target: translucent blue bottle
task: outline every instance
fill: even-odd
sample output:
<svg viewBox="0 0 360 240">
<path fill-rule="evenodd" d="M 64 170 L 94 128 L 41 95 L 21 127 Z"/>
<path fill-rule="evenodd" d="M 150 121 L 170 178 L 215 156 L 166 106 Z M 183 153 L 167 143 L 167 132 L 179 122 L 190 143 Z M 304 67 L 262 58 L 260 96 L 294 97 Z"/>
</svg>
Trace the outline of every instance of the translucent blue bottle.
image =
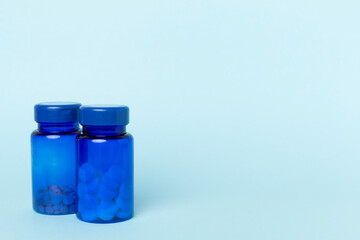
<svg viewBox="0 0 360 240">
<path fill-rule="evenodd" d="M 83 133 L 77 137 L 78 147 L 78 172 L 77 185 L 78 207 L 77 217 L 81 220 L 94 223 L 110 223 L 124 221 L 130 219 L 133 215 L 133 137 L 126 132 L 126 126 L 129 122 L 129 111 L 128 107 L 119 105 L 87 105 L 80 108 L 80 122 L 83 127 Z"/>
<path fill-rule="evenodd" d="M 33 203 L 33 209 L 39 213 L 51 215 L 59 215 L 77 213 L 75 186 L 76 188 L 76 137 L 79 133 L 78 115 L 80 104 L 73 102 L 47 102 L 35 105 L 35 121 L 38 122 L 38 129 L 33 132 L 31 136 L 32 164 L 32 181 Z"/>
</svg>

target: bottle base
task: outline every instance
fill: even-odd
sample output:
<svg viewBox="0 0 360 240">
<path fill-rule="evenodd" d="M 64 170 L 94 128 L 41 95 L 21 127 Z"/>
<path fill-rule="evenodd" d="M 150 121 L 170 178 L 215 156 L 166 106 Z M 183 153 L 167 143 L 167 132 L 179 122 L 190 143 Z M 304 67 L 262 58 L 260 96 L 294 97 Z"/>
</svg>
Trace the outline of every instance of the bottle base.
<svg viewBox="0 0 360 240">
<path fill-rule="evenodd" d="M 62 212 L 48 213 L 44 211 L 39 211 L 33 208 L 34 212 L 38 214 L 50 216 L 53 216 L 66 215 L 76 214 L 75 210 L 74 212 Z"/>
<path fill-rule="evenodd" d="M 79 220 L 87 223 L 102 224 L 106 224 L 117 223 L 127 221 L 133 218 L 133 215 L 130 216 L 125 218 L 120 218 L 116 217 L 111 220 L 107 221 L 105 221 L 101 219 L 98 218 L 94 220 L 86 220 L 81 217 L 81 214 L 77 213 L 76 216 Z"/>
</svg>

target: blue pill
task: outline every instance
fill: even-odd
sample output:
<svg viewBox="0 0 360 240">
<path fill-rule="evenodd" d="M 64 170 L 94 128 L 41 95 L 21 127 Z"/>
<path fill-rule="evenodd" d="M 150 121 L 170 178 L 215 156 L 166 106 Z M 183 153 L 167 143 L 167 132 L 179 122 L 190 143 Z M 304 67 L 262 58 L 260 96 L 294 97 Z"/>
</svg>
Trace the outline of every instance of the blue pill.
<svg viewBox="0 0 360 240">
<path fill-rule="evenodd" d="M 120 187 L 120 189 L 119 193 L 121 196 L 122 197 L 126 199 L 130 199 L 132 196 L 132 186 L 131 188 L 130 184 L 124 183 L 122 183 Z"/>
<path fill-rule="evenodd" d="M 44 194 L 43 198 L 44 204 L 50 204 L 51 202 L 50 194 Z"/>
<path fill-rule="evenodd" d="M 79 177 L 81 181 L 88 182 L 92 180 L 96 175 L 96 170 L 92 164 L 89 163 L 85 163 L 80 167 L 79 172 Z"/>
<path fill-rule="evenodd" d="M 63 214 L 67 214 L 68 212 L 68 207 L 66 205 L 62 205 L 62 206 L 59 211 Z"/>
<path fill-rule="evenodd" d="M 80 212 L 86 211 L 89 210 L 96 210 L 96 209 L 98 205 L 98 201 L 94 196 L 88 195 L 83 195 L 85 196 L 81 196 L 78 203 L 78 208 Z"/>
<path fill-rule="evenodd" d="M 86 189 L 88 193 L 93 194 L 97 192 L 99 190 L 100 182 L 99 178 L 95 177 L 92 181 L 86 184 Z"/>
<path fill-rule="evenodd" d="M 101 200 L 105 201 L 109 201 L 113 199 L 118 193 L 118 191 L 113 189 L 109 189 L 106 185 L 102 184 L 101 183 L 100 189 L 97 195 Z"/>
<path fill-rule="evenodd" d="M 55 204 L 57 204 L 61 203 L 64 197 L 64 196 L 60 194 L 60 195 L 55 194 L 51 194 L 51 202 Z"/>
<path fill-rule="evenodd" d="M 101 219 L 105 221 L 109 221 L 114 218 L 118 210 L 118 208 L 114 201 L 102 201 L 97 209 L 97 216 Z"/>
<path fill-rule="evenodd" d="M 73 203 L 75 201 L 76 197 L 75 193 L 73 193 L 69 194 L 70 195 L 64 197 L 63 202 L 64 204 L 69 205 Z"/>
<path fill-rule="evenodd" d="M 71 193 L 72 192 L 74 192 L 74 190 L 68 186 L 67 185 L 62 188 L 62 193 L 65 195 L 67 195 Z"/>
<path fill-rule="evenodd" d="M 64 204 L 55 204 L 53 207 L 53 208 L 55 211 L 59 211 L 63 205 Z"/>
<path fill-rule="evenodd" d="M 85 211 L 80 212 L 81 218 L 85 221 L 89 221 L 87 222 L 93 221 L 97 219 L 97 213 L 96 209 L 88 209 Z"/>
<path fill-rule="evenodd" d="M 97 177 L 92 180 L 92 181 L 87 183 L 83 182 L 78 183 L 77 188 L 77 192 L 79 196 L 88 194 L 92 194 L 96 193 L 99 189 L 100 184 L 100 180 Z"/>
<path fill-rule="evenodd" d="M 108 171 L 107 170 L 106 175 L 114 181 L 114 182 L 119 184 L 121 182 L 122 172 L 122 168 L 118 165 L 113 165 L 115 166 L 110 167 Z"/>
<path fill-rule="evenodd" d="M 57 194 L 61 194 L 61 190 L 60 187 L 54 184 L 53 184 L 49 187 L 49 191 L 54 193 Z"/>
<path fill-rule="evenodd" d="M 79 182 L 77 186 L 77 193 L 79 197 L 87 194 L 86 187 L 87 189 L 86 185 L 87 184 L 83 182 Z"/>
<path fill-rule="evenodd" d="M 45 211 L 45 210 L 44 206 L 40 205 L 38 206 L 38 210 L 40 213 L 44 213 Z"/>
<path fill-rule="evenodd" d="M 53 184 L 49 186 L 49 190 L 53 191 L 61 189 L 58 187 L 60 186 L 55 185 L 57 184 Z"/>
<path fill-rule="evenodd" d="M 117 212 L 116 216 L 121 219 L 126 219 L 131 217 L 132 212 L 130 211 L 123 211 L 121 210 Z"/>
<path fill-rule="evenodd" d="M 120 183 L 113 179 L 109 173 L 108 172 L 104 174 L 102 178 L 102 184 L 106 185 L 107 188 L 111 189 L 115 189 L 119 188 L 120 184 Z"/>
<path fill-rule="evenodd" d="M 53 208 L 51 206 L 47 206 L 45 209 L 45 212 L 48 214 L 53 214 L 54 212 Z"/>
<path fill-rule="evenodd" d="M 130 209 L 130 201 L 123 198 L 119 195 L 116 199 L 116 201 L 115 199 L 117 205 L 122 211 L 126 211 Z"/>
</svg>

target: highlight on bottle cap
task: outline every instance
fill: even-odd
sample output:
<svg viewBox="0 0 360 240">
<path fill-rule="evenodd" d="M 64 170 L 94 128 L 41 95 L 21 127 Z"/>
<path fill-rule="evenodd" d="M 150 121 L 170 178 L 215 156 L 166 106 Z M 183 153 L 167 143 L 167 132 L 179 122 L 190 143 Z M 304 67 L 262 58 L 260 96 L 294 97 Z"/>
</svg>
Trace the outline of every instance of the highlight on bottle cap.
<svg viewBox="0 0 360 240">
<path fill-rule="evenodd" d="M 123 105 L 101 104 L 97 104 L 93 105 L 85 105 L 80 108 L 80 124 L 84 125 L 105 126 L 116 126 L 127 125 L 129 122 L 129 108 Z"/>
<path fill-rule="evenodd" d="M 79 116 L 79 109 L 81 105 L 82 104 L 75 102 L 41 102 L 43 103 L 36 104 L 34 107 L 34 118 L 36 122 L 49 123 L 57 123 L 74 122 L 78 122 Z"/>
</svg>

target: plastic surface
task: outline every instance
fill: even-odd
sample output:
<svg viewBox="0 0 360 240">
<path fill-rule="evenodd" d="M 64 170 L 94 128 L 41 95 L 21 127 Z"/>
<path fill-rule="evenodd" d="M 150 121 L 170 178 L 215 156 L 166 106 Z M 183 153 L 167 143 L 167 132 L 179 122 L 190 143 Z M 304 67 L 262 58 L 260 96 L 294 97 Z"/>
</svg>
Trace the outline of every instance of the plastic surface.
<svg viewBox="0 0 360 240">
<path fill-rule="evenodd" d="M 129 121 L 129 109 L 127 106 L 119 105 L 85 105 L 80 108 L 80 122 L 82 125 L 103 126 L 128 125 Z"/>
<path fill-rule="evenodd" d="M 32 180 L 33 202 L 33 208 L 37 213 L 52 215 L 59 215 L 76 213 L 77 209 L 76 204 L 75 182 L 76 176 L 76 137 L 79 133 L 76 128 L 77 124 L 72 124 L 64 126 L 55 127 L 50 124 L 50 127 L 43 126 L 40 123 L 42 131 L 35 130 L 31 136 L 32 162 Z M 65 128 L 73 131 L 61 131 Z"/>
<path fill-rule="evenodd" d="M 130 219 L 133 215 L 133 137 L 125 132 L 125 127 L 114 127 L 106 131 L 107 135 L 104 136 L 102 126 L 97 127 L 93 127 L 88 131 L 85 129 L 83 134 L 77 137 L 78 147 L 78 175 L 77 182 L 78 210 L 77 217 L 81 220 L 94 223 L 111 223 L 118 222 Z"/>
<path fill-rule="evenodd" d="M 79 108 L 82 104 L 75 102 L 45 102 L 37 104 L 36 104 L 34 108 L 34 117 L 36 122 L 47 123 L 63 123 L 78 122 L 78 116 Z"/>
</svg>

